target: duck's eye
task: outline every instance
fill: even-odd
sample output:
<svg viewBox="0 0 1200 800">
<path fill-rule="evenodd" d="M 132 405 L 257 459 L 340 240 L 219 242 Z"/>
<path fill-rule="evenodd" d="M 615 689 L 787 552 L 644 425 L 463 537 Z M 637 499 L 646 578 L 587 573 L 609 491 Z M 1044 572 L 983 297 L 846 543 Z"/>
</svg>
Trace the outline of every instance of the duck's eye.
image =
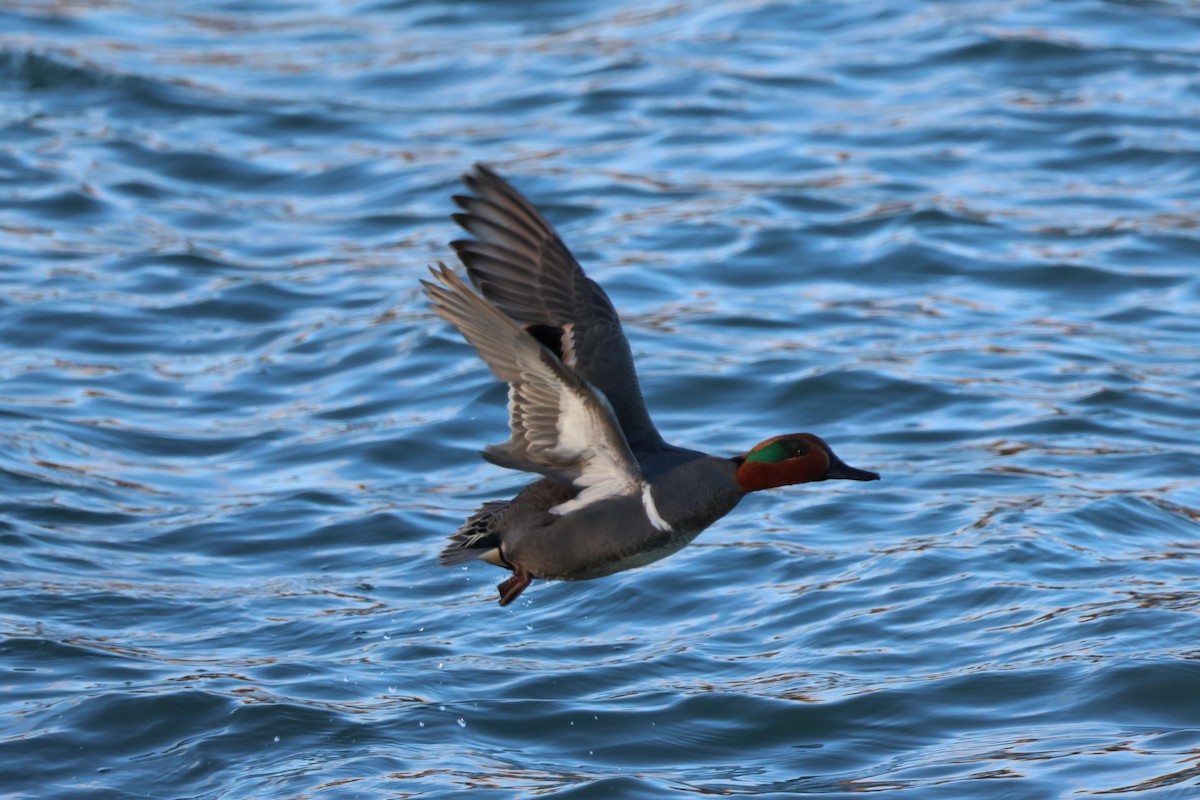
<svg viewBox="0 0 1200 800">
<path fill-rule="evenodd" d="M 775 463 L 796 457 L 806 455 L 811 449 L 807 441 L 800 439 L 780 439 L 760 447 L 746 454 L 745 461 Z"/>
</svg>

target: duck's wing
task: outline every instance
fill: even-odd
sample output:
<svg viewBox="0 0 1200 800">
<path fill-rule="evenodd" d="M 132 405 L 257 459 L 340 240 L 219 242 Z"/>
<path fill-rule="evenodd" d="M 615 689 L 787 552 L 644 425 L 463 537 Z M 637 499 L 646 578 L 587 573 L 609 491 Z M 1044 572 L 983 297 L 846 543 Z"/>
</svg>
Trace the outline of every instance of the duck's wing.
<svg viewBox="0 0 1200 800">
<path fill-rule="evenodd" d="M 604 498 L 620 495 L 648 494 L 640 469 L 606 399 L 573 370 L 444 265 L 431 271 L 436 281 L 421 281 L 436 313 L 457 328 L 499 379 L 509 384 L 510 439 L 502 444 L 489 446 L 481 454 L 499 466 L 540 473 L 579 491 L 572 499 L 550 510 L 561 515 Z"/>
<path fill-rule="evenodd" d="M 606 397 L 627 440 L 635 450 L 651 449 L 663 443 L 647 412 L 636 374 L 631 351 L 615 308 L 603 290 L 587 276 L 553 228 L 536 208 L 503 178 L 484 165 L 478 164 L 462 178 L 472 195 L 455 195 L 453 199 L 464 211 L 454 215 L 455 221 L 476 238 L 451 242 L 469 276 L 482 295 Z"/>
</svg>

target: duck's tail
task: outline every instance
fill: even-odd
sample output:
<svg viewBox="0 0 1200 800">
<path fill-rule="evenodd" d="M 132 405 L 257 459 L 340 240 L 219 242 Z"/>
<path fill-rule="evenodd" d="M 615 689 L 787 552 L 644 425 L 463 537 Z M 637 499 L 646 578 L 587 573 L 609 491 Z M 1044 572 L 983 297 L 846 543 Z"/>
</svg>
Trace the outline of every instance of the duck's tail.
<svg viewBox="0 0 1200 800">
<path fill-rule="evenodd" d="M 496 563 L 500 544 L 499 534 L 494 525 L 496 513 L 503 507 L 508 505 L 508 501 L 490 501 L 484 503 L 475 513 L 470 516 L 456 532 L 450 535 L 450 542 L 440 553 L 438 563 L 442 566 L 450 566 L 482 558 Z M 494 553 L 492 559 L 486 557 Z"/>
</svg>

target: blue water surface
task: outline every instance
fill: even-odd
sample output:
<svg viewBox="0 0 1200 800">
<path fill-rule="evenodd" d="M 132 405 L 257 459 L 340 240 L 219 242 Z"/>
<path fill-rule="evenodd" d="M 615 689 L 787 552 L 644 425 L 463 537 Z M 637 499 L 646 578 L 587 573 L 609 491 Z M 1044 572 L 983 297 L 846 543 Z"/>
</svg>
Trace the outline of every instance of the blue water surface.
<svg viewBox="0 0 1200 800">
<path fill-rule="evenodd" d="M 12 798 L 692 798 L 697 796 L 963 798 L 1200 798 L 1200 7 L 1185 1 L 784 2 L 724 0 L 517 2 L 371 0 L 87 3 L 19 0 L 0 9 L 0 795 Z M 429 263 L 452 258 L 451 195 L 473 161 L 490 162 L 538 202 L 623 314 L 653 418 L 672 442 L 733 455 L 778 432 L 816 431 L 852 464 L 884 473 L 880 483 L 833 482 L 756 494 L 674 558 L 592 583 L 535 583 L 513 607 L 497 607 L 493 566 L 436 567 L 442 541 L 482 501 L 510 496 L 528 477 L 485 464 L 475 451 L 506 436 L 505 393 L 455 332 L 429 313 L 417 284 Z"/>
</svg>

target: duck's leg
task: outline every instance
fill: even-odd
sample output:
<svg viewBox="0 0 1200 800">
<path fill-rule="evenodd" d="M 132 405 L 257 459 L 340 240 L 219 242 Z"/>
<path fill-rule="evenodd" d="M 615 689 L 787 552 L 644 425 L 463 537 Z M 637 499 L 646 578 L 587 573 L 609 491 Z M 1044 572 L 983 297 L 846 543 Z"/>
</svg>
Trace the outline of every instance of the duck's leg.
<svg viewBox="0 0 1200 800">
<path fill-rule="evenodd" d="M 531 582 L 532 578 L 523 566 L 516 565 L 514 569 L 513 575 L 497 586 L 500 595 L 499 606 L 506 606 L 513 602 Z"/>
</svg>

